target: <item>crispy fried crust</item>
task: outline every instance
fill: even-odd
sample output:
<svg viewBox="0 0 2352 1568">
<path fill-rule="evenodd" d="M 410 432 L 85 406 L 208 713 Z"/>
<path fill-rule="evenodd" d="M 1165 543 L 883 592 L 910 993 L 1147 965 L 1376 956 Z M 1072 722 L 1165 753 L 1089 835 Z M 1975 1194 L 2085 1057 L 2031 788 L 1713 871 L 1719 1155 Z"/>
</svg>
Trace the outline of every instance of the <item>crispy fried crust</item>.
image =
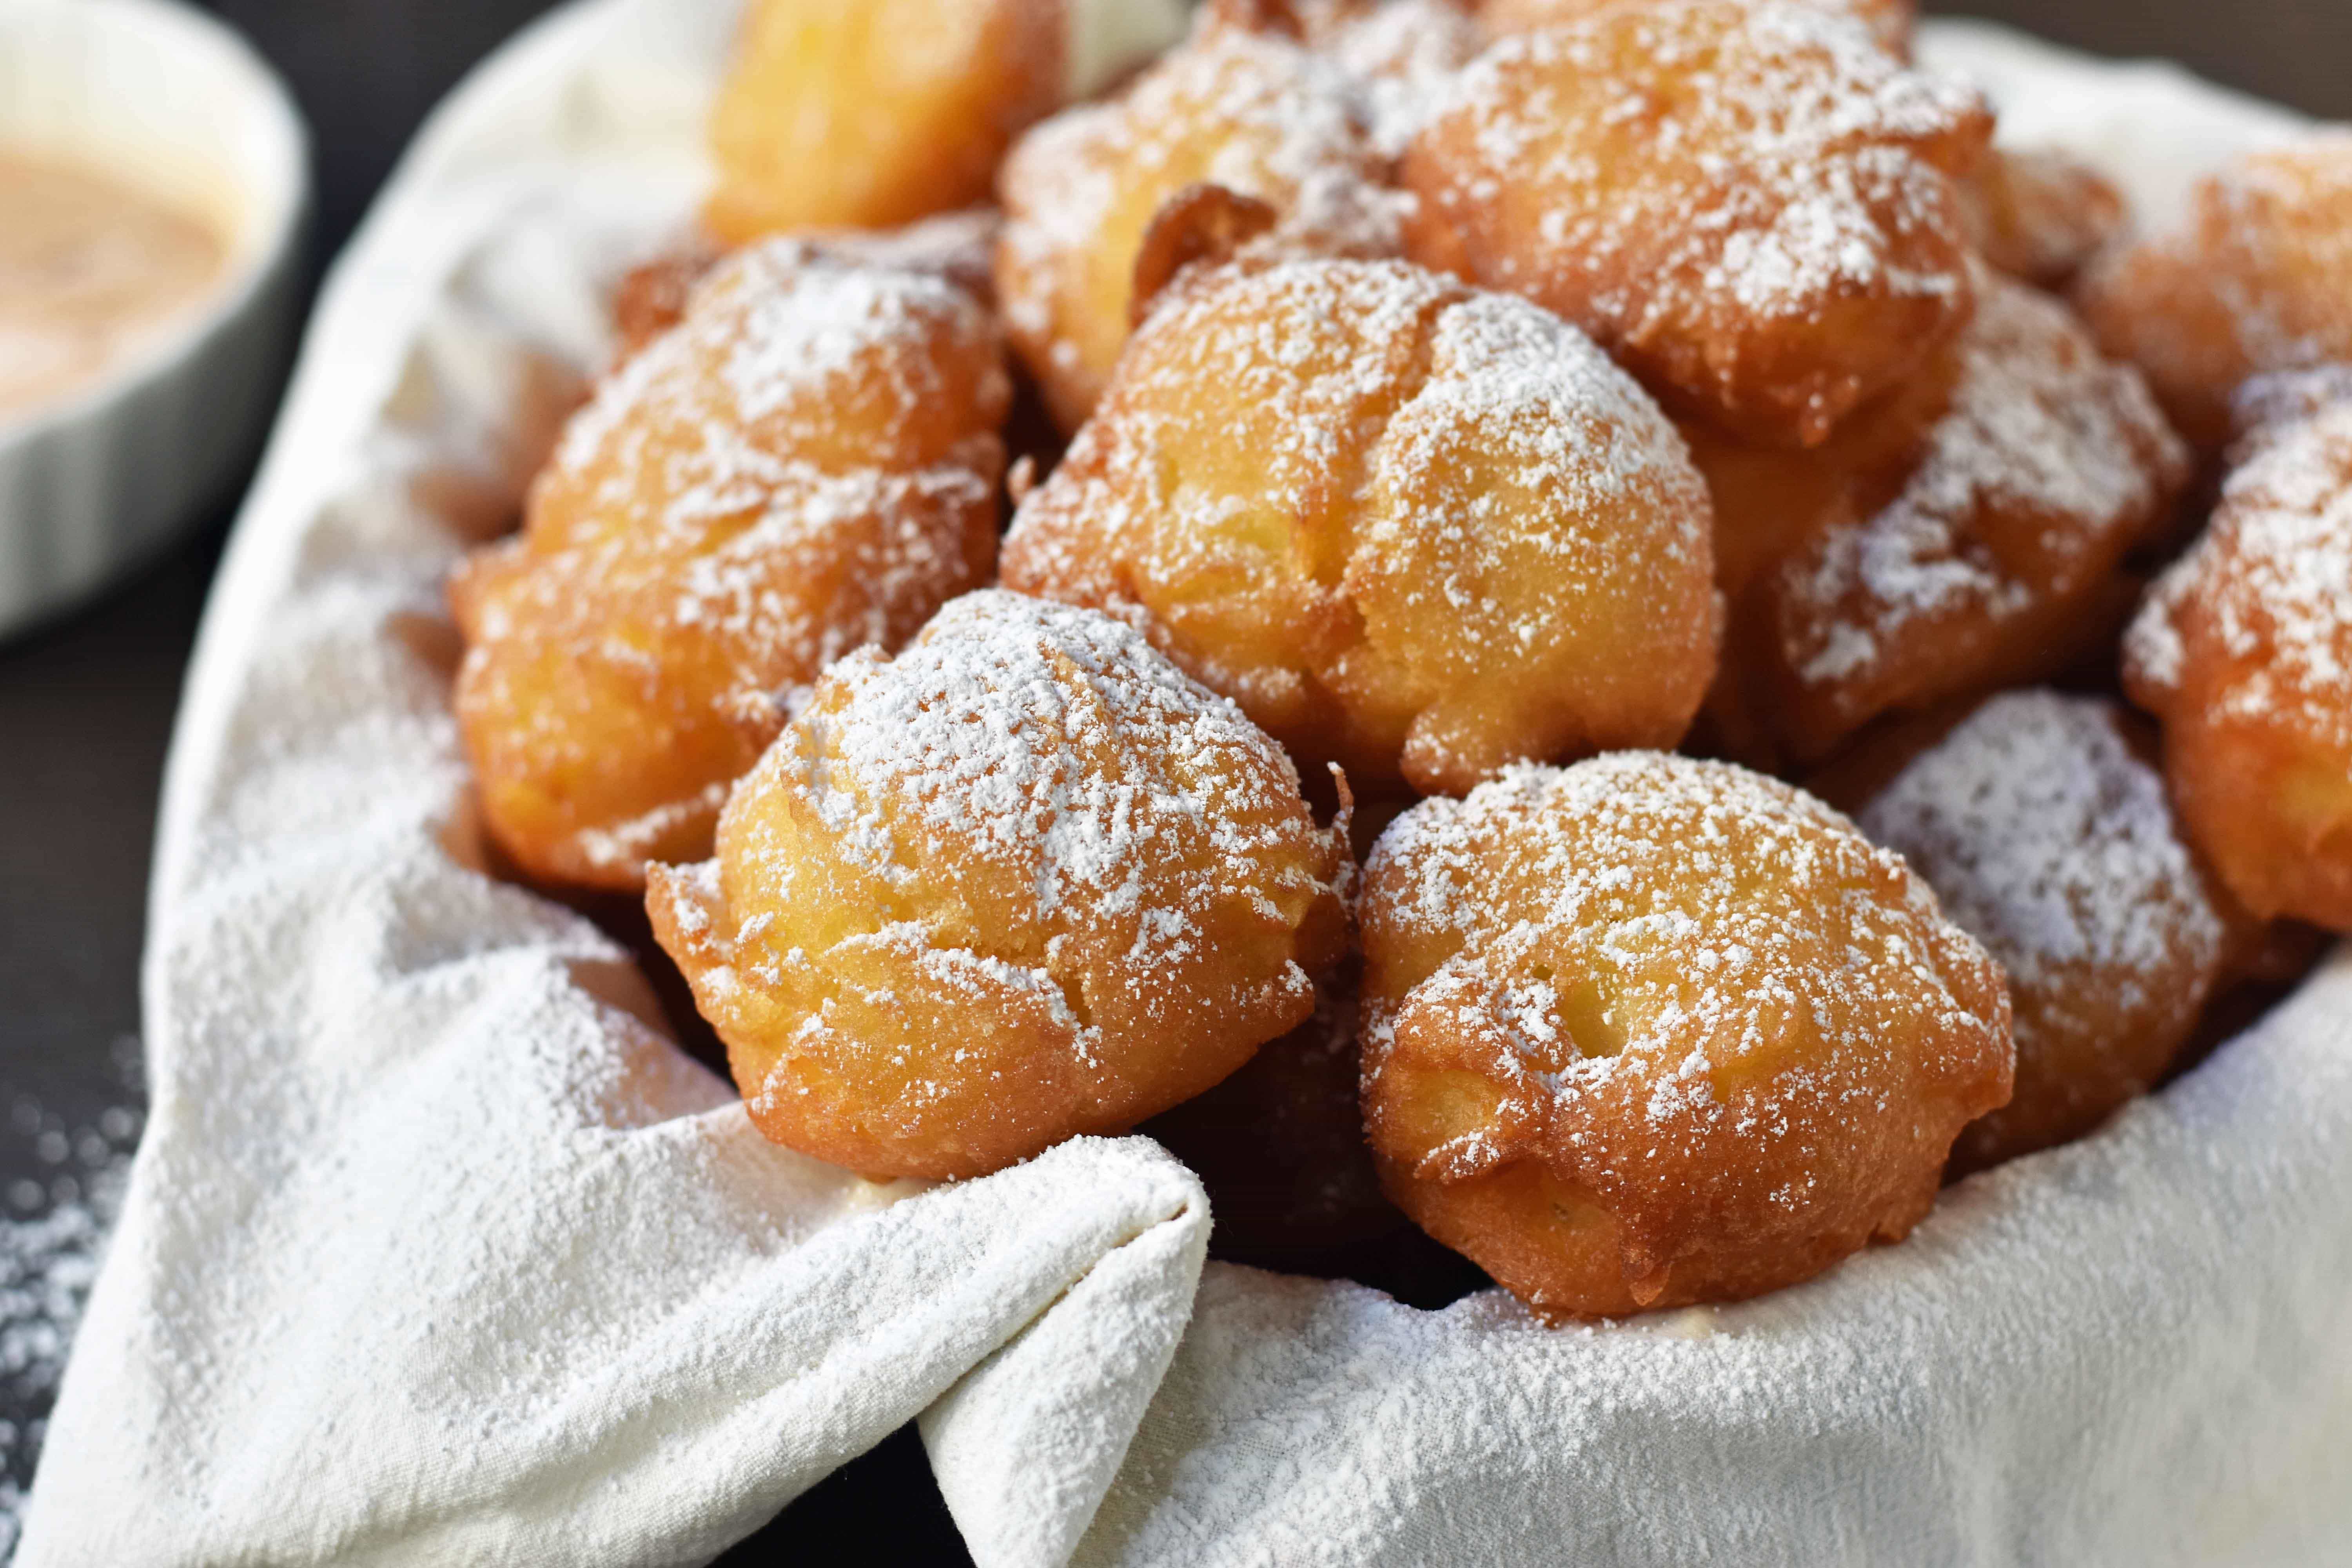
<svg viewBox="0 0 2352 1568">
<path fill-rule="evenodd" d="M 1066 5 L 1055 0 L 753 0 L 710 120 L 709 142 L 719 178 L 704 214 L 710 231 L 730 245 L 787 230 L 891 227 L 987 199 L 995 168 L 1018 132 L 1056 109 L 1063 89 Z"/>
<path fill-rule="evenodd" d="M 2110 643 L 2128 612 L 2133 590 L 2117 570 L 2126 552 L 2164 524 L 2189 472 L 2189 458 L 2134 371 L 2102 359 L 2084 330 L 2059 303 L 2007 279 L 1985 277 L 1981 309 L 1960 340 L 1894 395 L 1864 410 L 1815 452 L 1793 453 L 1742 446 L 1693 426 L 1687 434 L 1715 494 L 1721 581 L 1731 605 L 1723 678 L 1707 703 L 1711 741 L 1729 755 L 1774 768 L 1822 760 L 1872 720 L 1970 698 L 2064 668 L 2088 642 Z"/>
<path fill-rule="evenodd" d="M 2208 450 L 2221 447 L 2230 436 L 2231 396 L 2252 375 L 2352 361 L 2352 130 L 2336 129 L 2244 157 L 2199 184 L 2182 224 L 2116 250 L 2089 269 L 2078 300 L 2106 351 L 2138 365 L 2183 432 Z"/>
<path fill-rule="evenodd" d="M 867 651 L 837 663 L 726 807 L 713 862 L 653 870 L 646 898 L 656 935 L 691 983 L 698 1008 L 721 1036 L 754 1122 L 773 1141 L 874 1176 L 971 1177 L 1019 1161 L 1072 1135 L 1118 1131 L 1209 1088 L 1312 1013 L 1315 973 L 1337 961 L 1346 934 L 1338 889 L 1349 868 L 1345 824 L 1317 827 L 1288 759 L 1233 705 L 1184 677 L 1129 628 L 1097 614 L 988 590 L 950 604 L 896 660 Z"/>
<path fill-rule="evenodd" d="M 450 601 L 468 646 L 454 701 L 491 835 L 523 868 L 550 880 L 624 889 L 641 888 L 645 861 L 705 855 L 724 793 L 782 726 L 787 700 L 831 659 L 870 641 L 895 647 L 947 599 L 985 580 L 992 560 L 1008 386 L 998 328 L 985 308 L 938 275 L 846 262 L 796 242 L 778 241 L 739 254 L 695 286 L 682 321 L 620 364 L 573 422 L 530 494 L 523 536 L 475 554 L 452 574 Z"/>
<path fill-rule="evenodd" d="M 1187 274 L 1135 342 L 1100 409 L 1054 476 L 1024 500 L 1002 553 L 1007 586 L 1129 616 L 1188 671 L 1229 695 L 1306 760 L 1339 762 L 1366 784 L 1459 793 L 1508 763 L 1678 742 L 1712 676 L 1717 623 L 1705 489 L 1664 416 L 1580 333 L 1528 304 L 1393 262 L 1298 261 Z"/>
<path fill-rule="evenodd" d="M 2163 722 L 2165 767 L 2174 798 L 2194 837 L 2232 894 L 2261 917 L 2291 916 L 2338 931 L 2352 931 L 2352 368 L 2257 380 L 2239 405 L 2247 428 L 2213 521 L 2195 548 L 2159 580 L 2126 639 L 2125 679 L 2130 697 Z"/>
<path fill-rule="evenodd" d="M 997 179 L 1007 220 L 997 259 L 997 283 L 1013 342 L 1065 434 L 1075 430 L 1091 410 L 1129 332 L 1137 258 L 1162 206 L 1193 186 L 1215 186 L 1266 205 L 1276 217 L 1260 246 L 1273 255 L 1392 255 L 1399 242 L 1397 205 L 1346 73 L 1284 30 L 1213 13 L 1204 16 L 1193 33 L 1111 101 L 1072 109 L 1036 127 L 1013 148 Z"/>
<path fill-rule="evenodd" d="M 1540 1313 L 1557 1320 L 1743 1297 L 1801 1280 L 1873 1240 L 1900 1238 L 1930 1208 L 1953 1136 L 2009 1096 L 2012 1062 L 2008 1001 L 1997 964 L 1938 913 L 1934 898 L 1902 862 L 1808 795 L 1732 765 L 1622 752 L 1565 770 L 1523 767 L 1457 802 L 1426 801 L 1391 825 L 1370 857 L 1359 910 L 1364 951 L 1363 1089 L 1368 1128 L 1391 1196 L 1434 1237 L 1465 1252 Z"/>
<path fill-rule="evenodd" d="M 1990 116 L 1974 92 L 1906 69 L 1850 19 L 1802 5 L 1671 0 L 1603 10 L 1568 26 L 1504 38 L 1472 64 L 1404 153 L 1401 178 L 1418 199 L 1406 226 L 1408 255 L 1483 284 L 1522 293 L 1580 326 L 1661 395 L 1750 440 L 1816 446 L 1853 407 L 1910 374 L 1967 321 L 1973 299 L 1955 180 L 1969 174 L 1990 137 Z"/>
</svg>

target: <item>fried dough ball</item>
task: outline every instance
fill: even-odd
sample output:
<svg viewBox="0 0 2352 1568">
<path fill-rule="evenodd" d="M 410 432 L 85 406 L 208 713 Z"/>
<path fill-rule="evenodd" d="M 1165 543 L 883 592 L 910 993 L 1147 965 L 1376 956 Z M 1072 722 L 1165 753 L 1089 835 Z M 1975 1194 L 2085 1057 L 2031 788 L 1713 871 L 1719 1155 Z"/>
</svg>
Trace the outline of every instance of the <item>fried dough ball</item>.
<svg viewBox="0 0 2352 1568">
<path fill-rule="evenodd" d="M 1616 753 L 1564 770 L 1517 768 L 1459 802 L 1427 800 L 1393 824 L 1371 855 L 1358 910 L 1364 951 L 1363 1094 L 1369 1133 L 1391 1196 L 1435 1237 L 1466 1254 L 1545 1318 L 1593 1317 L 1753 1295 L 1809 1278 L 1871 1241 L 1900 1239 L 1931 1208 L 1954 1134 L 2010 1096 L 2010 1007 L 1997 964 L 1940 914 L 1934 897 L 1903 863 L 1810 795 L 1732 765 L 1648 753 Z"/>
<path fill-rule="evenodd" d="M 985 200 L 997 164 L 1017 132 L 1067 102 L 1090 95 L 1174 40 L 1182 26 L 1179 0 L 752 0 L 708 129 L 718 180 L 703 214 L 710 231 L 730 246 L 786 229 L 887 227 Z"/>
<path fill-rule="evenodd" d="M 788 698 L 835 657 L 868 642 L 895 647 L 949 598 L 985 580 L 992 563 L 1009 385 L 997 324 L 971 297 L 935 275 L 846 264 L 794 241 L 772 241 L 734 256 L 695 287 L 683 321 L 617 368 L 578 415 L 529 495 L 523 536 L 476 553 L 453 574 L 449 596 L 468 646 L 454 701 L 490 835 L 526 871 L 551 880 L 618 889 L 640 888 L 645 860 L 702 856 L 730 782 L 750 768 L 783 723 Z"/>
<path fill-rule="evenodd" d="M 2122 232 L 2129 216 L 2123 194 L 2094 167 L 2060 150 L 1994 148 L 1962 188 L 1963 210 L 1975 248 L 1997 269 L 2045 289 L 2062 289 Z"/>
<path fill-rule="evenodd" d="M 1346 927 L 1337 889 L 1349 868 L 1344 826 L 1317 827 L 1288 758 L 1235 707 L 1184 677 L 1130 629 L 1103 616 L 991 590 L 955 600 L 894 660 L 868 648 L 837 663 L 726 806 L 714 862 L 652 870 L 646 899 L 657 938 L 689 979 L 700 1011 L 722 1037 L 754 1123 L 772 1140 L 872 1176 L 965 1177 L 1000 1169 L 1073 1135 L 1118 1131 L 1210 1088 L 1313 1012 L 1316 972 L 1337 960 Z"/>
<path fill-rule="evenodd" d="M 706 237 L 696 233 L 625 271 L 614 291 L 611 307 L 614 364 L 634 356 L 681 321 L 695 287 L 724 256 Z"/>
<path fill-rule="evenodd" d="M 1190 36 L 1111 101 L 1074 109 L 1033 130 L 1013 148 L 998 178 L 1006 217 L 996 279 L 1013 342 L 1065 433 L 1074 431 L 1090 412 L 1130 331 L 1137 263 L 1161 210 L 1195 187 L 1213 186 L 1266 205 L 1274 223 L 1260 245 L 1285 254 L 1371 256 L 1393 254 L 1399 243 L 1398 197 L 1381 184 L 1384 169 L 1345 71 L 1282 31 L 1250 25 L 1237 5 L 1211 5 Z"/>
<path fill-rule="evenodd" d="M 2158 583 L 2126 641 L 2125 679 L 2131 698 L 2163 722 L 2165 767 L 2173 797 L 2197 842 L 2233 895 L 2260 917 L 2290 916 L 2338 931 L 2352 931 L 2352 368 L 2257 379 L 2240 400 L 2247 431 L 2209 531 Z"/>
<path fill-rule="evenodd" d="M 2108 352 L 2138 364 L 2181 429 L 2202 447 L 2219 447 L 2229 437 L 2231 398 L 2243 381 L 2259 373 L 2303 369 L 2352 360 L 2352 127 L 2315 132 L 2289 145 L 2252 153 L 2200 183 L 2180 225 L 2109 253 L 2084 279 L 2078 300 Z"/>
<path fill-rule="evenodd" d="M 1978 940 L 2005 971 L 2013 1008 L 2017 1061 L 2013 1098 L 1965 1129 L 1953 1149 L 1952 1173 L 1960 1174 L 2081 1137 L 2161 1079 L 2189 1039 L 2237 950 L 2254 945 L 2251 922 L 2235 912 L 2184 841 L 2158 773 L 2117 706 L 2103 700 L 2026 690 L 1992 699 L 1909 765 L 1858 815 L 1859 826 L 1875 841 L 1900 853 L 1937 892 L 1948 917 Z"/>
<path fill-rule="evenodd" d="M 982 303 L 993 305 L 992 258 L 1001 219 L 993 207 L 976 207 L 926 219 L 897 229 L 814 232 L 798 236 L 814 253 L 842 263 L 932 273 L 960 287 Z M 612 308 L 617 360 L 628 358 L 681 320 L 695 285 L 724 258 L 708 237 L 696 233 L 626 272 L 616 288 Z"/>
<path fill-rule="evenodd" d="M 1431 100 L 1486 43 L 1478 19 L 1461 0 L 1299 0 L 1295 7 L 1304 42 L 1336 63 L 1355 84 L 1370 125 L 1373 142 L 1384 157 L 1401 154 Z"/>
<path fill-rule="evenodd" d="M 1511 761 L 1570 757 L 1615 746 L 1675 744 L 1712 678 L 1717 634 L 1706 490 L 1664 415 L 1583 336 L 1537 307 L 1395 262 L 1297 261 L 1189 272 L 1138 335 L 1100 408 L 1050 479 L 1024 500 L 1001 554 L 1007 586 L 1128 616 L 1189 671 L 1231 697 L 1303 758 L 1340 763 L 1374 793 L 1402 777 L 1422 792 L 1463 792 Z"/>
<path fill-rule="evenodd" d="M 1720 0 L 1666 0 L 1599 11 L 1575 24 L 1504 38 L 1472 63 L 1405 153 L 1401 178 L 1418 199 L 1406 226 L 1412 258 L 1533 299 L 1585 329 L 1652 387 L 1744 437 L 1780 445 L 1817 446 L 1851 409 L 1911 374 L 1967 321 L 1973 297 L 1956 181 L 1968 175 L 1990 137 L 1990 116 L 1973 90 L 1906 69 L 1849 18 L 1800 5 Z"/>
<path fill-rule="evenodd" d="M 1479 20 L 1491 34 L 1503 35 L 1528 32 L 1574 22 L 1603 9 L 1627 4 L 1643 4 L 1645 0 L 1486 0 L 1479 11 Z M 1907 58 L 1916 17 L 1915 0 L 1800 0 L 1814 7 L 1837 13 L 1866 25 L 1884 47 Z M 1770 0 L 1748 0 L 1753 4 Z"/>
<path fill-rule="evenodd" d="M 2129 586 L 2117 572 L 2126 552 L 2162 526 L 2189 473 L 2189 458 L 2134 370 L 2105 361 L 2063 305 L 2014 281 L 1986 275 L 1979 311 L 1958 342 L 1892 397 L 1864 411 L 1813 453 L 1746 448 L 1691 429 L 1692 450 L 1714 493 L 1722 584 L 1730 605 L 1722 679 L 1708 704 L 1717 743 L 1739 759 L 1773 766 L 1820 760 L 1869 721 L 2048 676 L 2071 664 L 2087 637 L 2111 639 L 2129 613 Z"/>
</svg>

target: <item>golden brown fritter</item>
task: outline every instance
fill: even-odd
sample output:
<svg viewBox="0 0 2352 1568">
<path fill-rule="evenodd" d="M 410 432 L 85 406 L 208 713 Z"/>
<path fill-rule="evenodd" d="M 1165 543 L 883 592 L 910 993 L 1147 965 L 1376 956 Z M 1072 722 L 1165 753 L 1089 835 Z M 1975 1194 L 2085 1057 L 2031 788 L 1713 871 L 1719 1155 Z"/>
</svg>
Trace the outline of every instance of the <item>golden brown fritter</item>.
<svg viewBox="0 0 2352 1568">
<path fill-rule="evenodd" d="M 2229 438 L 2231 398 L 2252 375 L 2352 361 L 2352 128 L 2316 132 L 2293 143 L 2245 155 L 2199 184 L 2181 224 L 2112 252 L 2084 276 L 2078 300 L 2106 351 L 2137 364 L 2181 429 L 2202 447 L 2218 447 Z"/>
<path fill-rule="evenodd" d="M 1722 0 L 1664 0 L 1597 12 L 1577 23 L 1504 38 L 1471 64 L 1405 153 L 1401 178 L 1418 199 L 1406 226 L 1409 256 L 1489 287 L 1518 291 L 1581 327 L 1662 395 L 1746 438 L 1792 446 L 1818 445 L 1852 409 L 1911 374 L 1967 321 L 1973 297 L 1957 182 L 1969 174 L 1990 138 L 1990 116 L 1974 91 L 1906 68 L 1853 21 L 1814 7 Z"/>
<path fill-rule="evenodd" d="M 977 300 L 935 274 L 844 263 L 799 242 L 776 241 L 737 254 L 695 287 L 683 321 L 623 363 L 574 419 L 529 497 L 523 536 L 476 553 L 453 574 L 450 598 L 468 646 L 454 700 L 490 834 L 524 869 L 556 881 L 626 889 L 641 886 L 644 861 L 704 855 L 729 783 L 749 768 L 782 724 L 789 699 L 830 660 L 869 641 L 895 647 L 947 599 L 985 580 L 992 559 L 1008 382 L 997 324 Z"/>
<path fill-rule="evenodd" d="M 1284 31 L 1229 14 L 1247 7 L 1211 6 L 1186 42 L 1165 55 L 1114 100 L 1067 110 L 1026 134 L 1006 160 L 997 182 L 1006 216 L 996 279 L 1013 341 L 1064 432 L 1074 431 L 1092 408 L 1131 329 L 1135 268 L 1149 230 L 1163 208 L 1191 187 L 1212 184 L 1268 205 L 1275 221 L 1261 247 L 1281 254 L 1375 256 L 1393 253 L 1398 243 L 1398 209 L 1349 79 L 1341 68 Z"/>
<path fill-rule="evenodd" d="M 1980 942 L 2005 972 L 2013 1009 L 2017 1061 L 2013 1098 L 1968 1126 L 1953 1148 L 1956 1175 L 2082 1137 L 2162 1078 L 2190 1037 L 2237 953 L 2256 944 L 2252 922 L 2234 910 L 2186 843 L 2156 770 L 2117 704 L 2032 689 L 1993 698 L 1913 762 L 1858 815 L 1858 825 L 1876 842 L 1901 854 L 1937 893 L 1949 920 Z"/>
<path fill-rule="evenodd" d="M 2044 289 L 2063 290 L 2083 268 L 2122 233 L 2130 216 L 2122 193 L 2093 167 L 2067 153 L 2051 149 L 1994 148 L 1962 188 L 1963 206 L 1972 241 L 1988 263 L 2003 272 Z"/>
<path fill-rule="evenodd" d="M 1713 676 L 1716 626 L 1706 491 L 1668 421 L 1586 338 L 1538 308 L 1395 262 L 1297 261 L 1190 272 L 1137 336 L 1098 411 L 1050 479 L 1024 500 L 1002 552 L 1007 586 L 1127 615 L 1190 672 L 1231 696 L 1305 760 L 1339 762 L 1373 791 L 1404 779 L 1422 791 L 1462 792 L 1511 761 L 1564 759 L 1615 746 L 1675 744 Z"/>
<path fill-rule="evenodd" d="M 2128 612 L 2130 586 L 2117 570 L 2126 552 L 2163 525 L 2188 474 L 2188 456 L 2134 371 L 2105 361 L 2063 306 L 2014 281 L 1987 275 L 1979 311 L 1956 344 L 1892 397 L 1870 406 L 1810 454 L 1745 447 L 1692 428 L 1693 453 L 1714 490 L 1723 585 L 1730 605 L 1722 679 L 1707 706 L 1716 744 L 1734 756 L 1772 767 L 1820 760 L 1867 722 L 2046 677 L 2074 661 L 2086 638 L 2112 639 Z"/>
<path fill-rule="evenodd" d="M 1393 823 L 1370 858 L 1359 909 L 1365 958 L 1362 1047 L 1367 1123 L 1391 1195 L 1433 1236 L 1466 1254 L 1545 1317 L 1591 1317 L 1752 1295 L 1808 1278 L 1871 1241 L 1900 1239 L 1931 1208 L 1954 1134 L 2009 1097 L 2013 1052 L 2000 968 L 1937 910 L 1934 898 L 1895 855 L 1870 845 L 1843 817 L 1792 788 L 1731 765 L 1647 753 L 1615 753 L 1567 769 L 1517 768 L 1460 802 L 1427 800 Z"/>
<path fill-rule="evenodd" d="M 2165 768 L 2173 797 L 2197 844 L 2231 893 L 2260 917 L 2290 916 L 2338 931 L 2352 931 L 2352 368 L 2258 379 L 2240 399 L 2246 433 L 2210 528 L 2190 552 L 2159 580 L 2126 639 L 2125 678 L 2131 698 L 2163 723 Z"/>
<path fill-rule="evenodd" d="M 991 590 L 955 600 L 894 660 L 868 649 L 836 664 L 727 805 L 713 862 L 652 870 L 646 897 L 655 929 L 723 1041 L 754 1121 L 773 1141 L 873 1176 L 970 1177 L 1005 1166 L 1073 1135 L 1118 1131 L 1213 1086 L 1312 1013 L 1315 973 L 1339 958 L 1346 923 L 1337 890 L 1349 866 L 1343 826 L 1317 827 L 1288 758 L 1235 707 L 1181 674 L 1129 628 L 1101 615 Z"/>
<path fill-rule="evenodd" d="M 735 245 L 769 234 L 806 229 L 887 227 L 986 200 L 997 164 L 1017 133 L 1063 103 L 1070 43 L 1065 0 L 753 0 L 745 14 L 735 56 L 713 109 L 708 134 L 718 176 L 704 220 L 722 241 Z"/>
</svg>

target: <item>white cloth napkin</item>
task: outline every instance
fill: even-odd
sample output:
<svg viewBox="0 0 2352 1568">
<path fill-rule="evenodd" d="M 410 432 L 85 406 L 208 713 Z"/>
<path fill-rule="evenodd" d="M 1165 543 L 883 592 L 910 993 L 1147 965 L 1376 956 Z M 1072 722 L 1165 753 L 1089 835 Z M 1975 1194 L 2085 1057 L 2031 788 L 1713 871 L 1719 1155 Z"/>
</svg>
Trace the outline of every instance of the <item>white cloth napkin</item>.
<svg viewBox="0 0 2352 1568">
<path fill-rule="evenodd" d="M 723 1085 L 662 1038 L 642 978 L 583 921 L 483 876 L 445 695 L 454 650 L 437 582 L 457 549 L 502 521 L 602 340 L 598 287 L 622 251 L 678 217 L 701 177 L 691 152 L 730 0 L 593 0 L 510 45 L 438 114 L 331 284 L 284 418 L 212 603 L 173 754 L 152 903 L 148 995 L 152 1112 L 118 1233 L 54 1417 L 18 1561 L 23 1564 L 701 1563 L 918 1411 L 941 1488 L 982 1563 L 2254 1562 L 2341 1559 L 2352 1536 L 2352 965 L 2334 965 L 2254 1033 L 2091 1141 L 1964 1184 L 1911 1240 L 1762 1302 L 1575 1331 L 1546 1331 L 1494 1292 L 1428 1314 L 1361 1289 L 1202 1264 L 1210 1217 L 1198 1182 L 1146 1140 L 1079 1141 L 999 1176 L 952 1186 L 874 1185 L 765 1144 Z M 1942 32 L 1930 44 L 2011 85 L 2041 71 L 2135 144 L 2210 150 L 2274 121 L 2170 78 L 2116 76 L 1983 33 Z"/>
</svg>

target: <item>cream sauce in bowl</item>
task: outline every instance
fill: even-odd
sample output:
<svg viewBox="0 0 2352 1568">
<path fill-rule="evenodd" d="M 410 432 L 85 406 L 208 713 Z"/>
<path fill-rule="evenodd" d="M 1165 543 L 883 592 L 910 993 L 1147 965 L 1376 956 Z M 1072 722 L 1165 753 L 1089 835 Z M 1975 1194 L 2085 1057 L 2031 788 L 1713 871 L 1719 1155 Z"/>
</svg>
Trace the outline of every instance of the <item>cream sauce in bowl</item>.
<svg viewBox="0 0 2352 1568">
<path fill-rule="evenodd" d="M 0 145 L 0 422 L 89 387 L 205 301 L 225 279 L 228 253 L 226 239 L 203 215 L 150 195 L 91 163 Z"/>
</svg>

